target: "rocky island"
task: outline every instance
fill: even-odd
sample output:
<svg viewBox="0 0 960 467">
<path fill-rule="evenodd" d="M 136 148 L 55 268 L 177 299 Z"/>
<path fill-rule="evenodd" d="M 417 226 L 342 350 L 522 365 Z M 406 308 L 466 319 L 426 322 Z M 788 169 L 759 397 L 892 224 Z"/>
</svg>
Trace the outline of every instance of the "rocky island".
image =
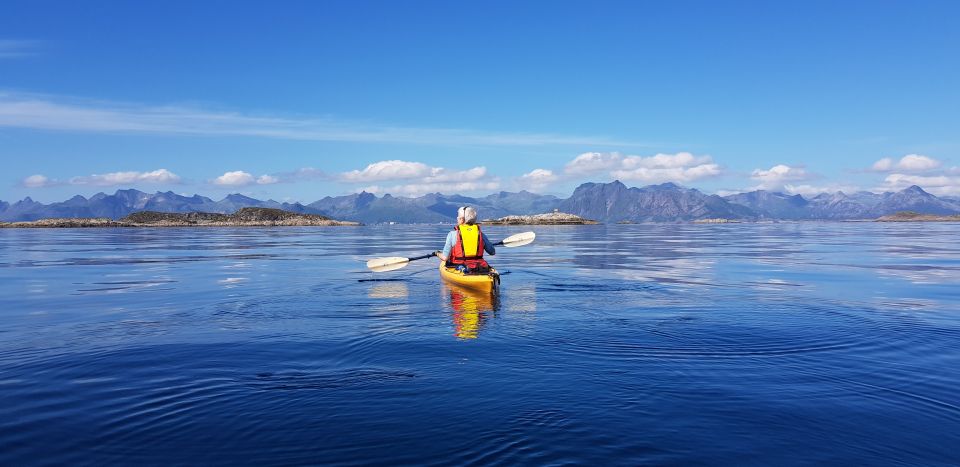
<svg viewBox="0 0 960 467">
<path fill-rule="evenodd" d="M 878 222 L 960 222 L 960 215 L 943 215 L 925 214 L 912 211 L 901 211 L 894 214 L 881 217 L 875 220 Z"/>
<path fill-rule="evenodd" d="M 597 221 L 586 219 L 576 215 L 560 212 L 556 210 L 554 212 L 534 215 L 512 215 L 494 219 L 483 220 L 482 223 L 489 225 L 590 225 L 597 224 Z"/>
<path fill-rule="evenodd" d="M 114 220 L 107 218 L 66 218 L 44 219 L 26 222 L 0 222 L 0 228 L 77 228 L 100 227 L 191 227 L 195 226 L 226 227 L 310 226 L 352 226 L 361 225 L 360 223 L 334 220 L 322 215 L 302 214 L 271 208 L 248 208 L 240 209 L 232 214 L 209 213 L 203 212 L 173 213 L 150 211 L 135 212 L 119 220 Z"/>
<path fill-rule="evenodd" d="M 698 224 L 710 224 L 733 223 L 740 223 L 740 220 L 723 218 L 708 218 L 704 219 L 698 219 L 693 221 L 693 223 Z"/>
</svg>

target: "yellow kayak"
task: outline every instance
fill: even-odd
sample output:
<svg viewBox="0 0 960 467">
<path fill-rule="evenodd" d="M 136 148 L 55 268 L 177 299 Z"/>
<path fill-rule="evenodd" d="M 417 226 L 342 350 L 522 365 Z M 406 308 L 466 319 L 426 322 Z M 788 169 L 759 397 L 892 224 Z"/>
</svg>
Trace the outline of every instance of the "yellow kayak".
<svg viewBox="0 0 960 467">
<path fill-rule="evenodd" d="M 499 286 L 500 280 L 499 274 L 492 266 L 489 273 L 485 274 L 468 274 L 458 271 L 454 268 L 447 268 L 443 262 L 439 267 L 440 275 L 442 279 L 450 283 L 474 290 L 483 291 L 493 291 Z"/>
</svg>

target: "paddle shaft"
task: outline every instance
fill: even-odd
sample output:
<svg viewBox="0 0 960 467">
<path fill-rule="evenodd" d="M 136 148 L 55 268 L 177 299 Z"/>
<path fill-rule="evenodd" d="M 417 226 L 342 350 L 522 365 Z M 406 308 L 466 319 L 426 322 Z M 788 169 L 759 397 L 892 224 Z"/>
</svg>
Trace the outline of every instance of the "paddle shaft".
<svg viewBox="0 0 960 467">
<path fill-rule="evenodd" d="M 367 267 L 376 272 L 386 272 L 402 268 L 413 261 L 430 258 L 438 255 L 439 252 L 434 252 L 410 258 L 398 257 L 390 257 L 373 259 L 367 262 Z M 493 246 L 504 246 L 508 247 L 522 246 L 528 244 L 534 240 L 535 236 L 534 232 L 526 232 L 513 235 L 493 244 Z"/>
<path fill-rule="evenodd" d="M 437 254 L 434 252 L 420 256 L 413 257 L 407 258 L 409 262 L 410 261 L 414 261 L 423 259 L 427 259 L 436 256 L 436 255 Z M 494 246 L 501 246 L 505 243 L 502 240 L 494 244 Z"/>
<path fill-rule="evenodd" d="M 416 257 L 408 258 L 409 261 L 412 261 L 416 260 L 425 259 L 435 256 L 435 253 L 431 253 L 426 255 Z M 501 240 L 501 241 L 494 243 L 493 246 L 503 246 L 504 244 L 504 240 Z"/>
<path fill-rule="evenodd" d="M 433 252 L 428 254 L 420 256 L 408 258 L 409 261 L 413 261 L 417 260 L 430 258 L 435 256 L 435 252 L 434 254 Z"/>
</svg>

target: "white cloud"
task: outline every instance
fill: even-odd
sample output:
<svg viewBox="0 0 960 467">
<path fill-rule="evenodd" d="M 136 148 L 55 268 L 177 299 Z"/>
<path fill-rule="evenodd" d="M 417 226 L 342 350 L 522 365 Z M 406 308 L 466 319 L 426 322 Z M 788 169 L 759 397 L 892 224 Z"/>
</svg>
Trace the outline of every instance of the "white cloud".
<svg viewBox="0 0 960 467">
<path fill-rule="evenodd" d="M 696 156 L 687 152 L 681 152 L 676 154 L 658 154 L 649 157 L 633 156 L 628 156 L 623 159 L 622 166 L 625 169 L 645 168 L 652 169 L 663 169 L 686 168 L 709 164 L 713 161 L 710 156 Z"/>
<path fill-rule="evenodd" d="M 225 186 L 247 186 L 255 184 L 263 185 L 281 183 L 281 178 L 274 176 L 265 174 L 258 177 L 244 171 L 229 171 L 211 181 L 214 185 Z"/>
<path fill-rule="evenodd" d="M 783 192 L 793 195 L 798 194 L 805 196 L 809 196 L 818 195 L 824 193 L 835 193 L 839 191 L 849 194 L 861 191 L 860 187 L 853 185 L 842 185 L 838 184 L 818 185 L 800 184 L 802 185 L 785 184 Z"/>
<path fill-rule="evenodd" d="M 879 160 L 874 163 L 871 169 L 875 171 L 888 171 L 894 169 L 894 162 L 892 158 L 886 157 Z"/>
<path fill-rule="evenodd" d="M 461 181 L 477 181 L 487 177 L 487 167 L 479 166 L 473 168 L 461 171 L 451 171 L 444 169 L 435 170 L 431 175 L 424 180 L 425 183 L 456 182 Z"/>
<path fill-rule="evenodd" d="M 618 153 L 608 153 L 590 152 L 579 155 L 564 167 L 564 173 L 567 177 L 582 176 L 605 172 L 614 178 L 629 181 L 640 181 L 648 183 L 671 182 L 687 182 L 719 175 L 722 171 L 719 165 L 712 162 L 711 156 L 695 156 L 687 151 L 674 154 L 656 154 L 652 156 L 623 156 Z"/>
<path fill-rule="evenodd" d="M 884 180 L 882 186 L 878 187 L 878 191 L 898 191 L 913 185 L 917 185 L 930 193 L 938 196 L 951 195 L 960 195 L 960 176 L 942 175 L 930 175 L 926 176 L 922 175 L 894 173 L 887 176 Z"/>
<path fill-rule="evenodd" d="M 537 181 L 553 181 L 557 178 L 551 170 L 545 169 L 537 168 L 528 173 L 524 174 L 521 178 Z"/>
<path fill-rule="evenodd" d="M 557 181 L 560 178 L 554 174 L 552 170 L 547 169 L 537 168 L 521 176 L 519 180 L 519 184 L 526 189 L 529 189 L 534 191 L 541 190 L 547 186 Z"/>
<path fill-rule="evenodd" d="M 940 167 L 941 163 L 939 160 L 924 155 L 914 154 L 909 154 L 904 156 L 898 161 L 894 162 L 892 158 L 886 157 L 879 160 L 872 165 L 871 170 L 882 172 L 898 171 L 905 172 L 922 172 L 932 170 Z"/>
<path fill-rule="evenodd" d="M 616 168 L 621 164 L 622 156 L 618 153 L 610 153 L 588 152 L 579 155 L 565 166 L 564 172 L 569 175 L 587 175 L 609 170 Z"/>
<path fill-rule="evenodd" d="M 689 168 L 653 169 L 643 167 L 631 170 L 621 170 L 612 172 L 612 176 L 622 181 L 641 181 L 647 183 L 676 182 L 688 182 L 705 178 L 716 176 L 721 173 L 719 165 L 715 164 L 705 164 Z"/>
<path fill-rule="evenodd" d="M 397 126 L 331 118 L 297 118 L 253 115 L 180 106 L 145 106 L 17 93 L 0 93 L 0 127 L 9 127 L 61 131 L 72 131 L 106 133 L 148 133 L 184 135 L 247 136 L 295 140 L 438 145 L 538 146 L 553 145 L 645 146 L 649 144 L 611 140 L 603 137 L 570 136 L 545 133 L 511 133 L 455 128 L 426 128 Z"/>
<path fill-rule="evenodd" d="M 262 185 L 279 183 L 280 179 L 274 176 L 268 175 L 262 175 L 256 179 L 256 183 Z"/>
<path fill-rule="evenodd" d="M 941 161 L 928 156 L 917 154 L 908 154 L 896 162 L 890 158 L 885 158 L 878 161 L 872 167 L 873 171 L 890 172 L 876 190 L 881 191 L 899 191 L 913 185 L 919 186 L 926 191 L 939 196 L 951 196 L 960 195 L 960 168 L 956 167 L 947 168 L 937 171 L 942 165 Z"/>
<path fill-rule="evenodd" d="M 255 180 L 254 176 L 249 173 L 242 171 L 229 171 L 213 180 L 213 184 L 223 186 L 244 186 L 254 184 Z"/>
<path fill-rule="evenodd" d="M 316 180 L 325 180 L 335 178 L 330 176 L 321 170 L 311 167 L 304 167 L 294 171 L 265 174 L 256 178 L 255 183 L 261 185 L 281 183 L 291 183 Z"/>
<path fill-rule="evenodd" d="M 181 180 L 179 176 L 166 169 L 160 169 L 148 172 L 144 172 L 130 171 L 74 177 L 70 179 L 69 183 L 75 185 L 111 186 L 120 185 L 125 185 L 137 183 L 160 184 L 179 184 Z"/>
<path fill-rule="evenodd" d="M 21 185 L 27 188 L 40 188 L 52 186 L 59 184 L 54 180 L 52 180 L 45 176 L 41 174 L 36 174 L 27 177 L 22 180 Z"/>
<path fill-rule="evenodd" d="M 926 156 L 914 154 L 910 154 L 902 157 L 897 166 L 898 169 L 906 171 L 924 171 L 934 169 L 940 167 L 940 162 L 932 158 Z"/>
<path fill-rule="evenodd" d="M 647 183 L 674 182 L 687 182 L 717 176 L 722 172 L 718 164 L 713 163 L 711 156 L 696 156 L 686 152 L 674 154 L 657 154 L 649 157 L 629 156 L 622 159 L 620 164 L 622 168 L 611 172 L 614 178 L 627 181 L 641 181 Z"/>
<path fill-rule="evenodd" d="M 439 192 L 449 194 L 499 189 L 500 183 L 498 178 L 488 176 L 486 167 L 480 166 L 464 170 L 453 170 L 441 167 L 434 167 L 418 162 L 395 160 L 387 160 L 370 164 L 362 170 L 354 170 L 340 174 L 339 181 L 350 183 L 365 183 L 391 181 L 410 182 L 387 186 L 375 184 L 362 189 L 371 193 L 387 193 L 400 196 L 418 196 L 428 193 Z"/>
<path fill-rule="evenodd" d="M 398 180 L 425 177 L 431 175 L 434 169 L 422 163 L 397 160 L 388 160 L 384 161 L 380 161 L 370 164 L 364 170 L 354 170 L 342 174 L 342 179 L 351 182 L 367 182 L 391 180 Z"/>
<path fill-rule="evenodd" d="M 487 169 L 482 166 L 460 171 L 452 170 L 440 167 L 432 167 L 422 163 L 397 160 L 387 160 L 370 164 L 362 170 L 354 170 L 341 174 L 341 181 L 356 183 L 366 183 L 382 181 L 415 180 L 423 184 L 429 184 L 477 181 L 487 176 Z"/>
<path fill-rule="evenodd" d="M 387 193 L 397 196 L 408 196 L 415 197 L 430 193 L 459 194 L 484 191 L 492 191 L 500 189 L 500 182 L 497 178 L 492 180 L 481 181 L 445 182 L 423 183 L 397 185 L 390 187 L 384 187 L 374 186 L 365 188 L 365 190 L 371 193 Z"/>
<path fill-rule="evenodd" d="M 756 169 L 751 173 L 751 178 L 760 184 L 752 188 L 754 190 L 785 191 L 789 181 L 790 182 L 807 180 L 813 177 L 803 168 L 799 167 L 793 167 L 781 164 L 772 167 L 768 170 Z"/>
<path fill-rule="evenodd" d="M 159 169 L 154 171 L 139 174 L 137 181 L 152 183 L 180 183 L 180 177 L 173 173 L 165 169 Z"/>
</svg>

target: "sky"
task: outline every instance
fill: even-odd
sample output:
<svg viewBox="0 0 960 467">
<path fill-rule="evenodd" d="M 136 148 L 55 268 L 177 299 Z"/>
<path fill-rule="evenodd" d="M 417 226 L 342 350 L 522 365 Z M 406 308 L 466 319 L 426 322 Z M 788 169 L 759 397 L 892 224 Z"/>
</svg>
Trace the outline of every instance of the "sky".
<svg viewBox="0 0 960 467">
<path fill-rule="evenodd" d="M 827 191 L 894 191 L 916 184 L 937 195 L 960 196 L 960 1 L 656 2 L 513 2 L 343 1 L 65 2 L 5 0 L 0 10 L 0 200 L 32 199 L 47 202 L 127 188 L 221 197 L 237 192 L 264 199 L 305 202 L 362 191 L 411 197 L 430 192 L 473 195 L 523 190 L 566 196 L 580 183 L 619 180 L 632 187 L 671 182 L 719 195 L 761 189 L 808 195 Z"/>
</svg>

